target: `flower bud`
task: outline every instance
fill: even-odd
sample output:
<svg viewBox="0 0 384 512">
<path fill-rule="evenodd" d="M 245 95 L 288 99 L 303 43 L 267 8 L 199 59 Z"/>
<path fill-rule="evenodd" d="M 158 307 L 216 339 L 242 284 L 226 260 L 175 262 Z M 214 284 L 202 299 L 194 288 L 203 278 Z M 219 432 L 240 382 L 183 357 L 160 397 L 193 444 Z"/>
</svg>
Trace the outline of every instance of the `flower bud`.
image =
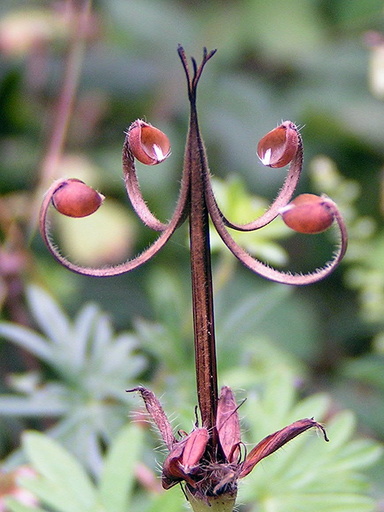
<svg viewBox="0 0 384 512">
<path fill-rule="evenodd" d="M 334 215 L 331 203 L 324 198 L 313 194 L 301 194 L 295 198 L 292 202 L 280 210 L 282 218 L 286 225 L 297 232 L 307 234 L 315 234 L 320 233 L 328 229 L 332 224 L 334 219 Z"/>
<path fill-rule="evenodd" d="M 135 120 L 128 129 L 127 135 L 129 148 L 133 156 L 140 162 L 147 165 L 155 165 L 165 160 L 170 154 L 170 142 L 167 136 L 163 132 L 149 124 L 141 120 Z"/>
<path fill-rule="evenodd" d="M 266 134 L 259 142 L 257 148 L 257 154 L 263 164 L 270 167 L 275 168 L 283 167 L 289 163 L 292 160 L 296 153 L 300 142 L 297 127 L 291 121 L 285 121 L 279 126 Z"/>
<path fill-rule="evenodd" d="M 98 209 L 104 200 L 104 196 L 85 184 L 85 183 L 77 179 L 68 179 L 63 182 L 52 195 L 52 205 L 62 214 L 71 217 L 84 217 L 92 214 Z"/>
</svg>

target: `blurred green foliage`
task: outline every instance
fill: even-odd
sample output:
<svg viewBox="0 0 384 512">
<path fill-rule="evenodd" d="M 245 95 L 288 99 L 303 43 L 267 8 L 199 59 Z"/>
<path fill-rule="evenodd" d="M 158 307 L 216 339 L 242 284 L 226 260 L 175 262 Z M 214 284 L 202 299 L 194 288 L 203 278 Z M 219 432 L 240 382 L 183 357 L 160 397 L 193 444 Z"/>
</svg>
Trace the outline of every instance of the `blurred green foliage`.
<svg viewBox="0 0 384 512">
<path fill-rule="evenodd" d="M 134 378 L 145 377 L 145 361 L 157 361 L 150 376 L 151 385 L 165 389 L 183 428 L 190 429 L 193 397 L 189 395 L 193 384 L 185 375 L 186 360 L 178 349 L 179 337 L 169 332 L 161 339 L 165 326 L 138 325 L 136 332 L 121 334 L 113 338 L 109 321 L 92 304 L 86 305 L 72 324 L 47 294 L 34 287 L 29 292 L 29 306 L 34 318 L 46 337 L 13 323 L 1 322 L 0 333 L 5 339 L 22 347 L 55 371 L 50 381 L 44 382 L 44 371 L 14 375 L 10 383 L 13 393 L 0 396 L 0 412 L 3 417 L 24 419 L 30 417 L 41 419 L 57 418 L 56 425 L 44 433 L 31 432 L 22 434 L 22 449 L 13 453 L 3 464 L 3 469 L 17 467 L 16 473 L 22 469 L 21 462 L 27 462 L 32 470 L 24 477 L 15 475 L 15 487 L 4 499 L 11 512 L 33 512 L 38 504 L 40 511 L 74 512 L 78 510 L 116 512 L 127 510 L 182 510 L 181 495 L 162 491 L 154 470 L 153 449 L 155 440 L 149 438 L 145 419 L 137 405 L 124 399 L 122 391 L 124 379 L 131 386 Z M 319 436 L 304 435 L 287 446 L 278 457 L 272 457 L 240 487 L 240 501 L 250 510 L 269 510 L 271 503 L 277 511 L 305 510 L 309 507 L 331 512 L 346 506 L 357 512 L 369 512 L 375 510 L 375 499 L 371 496 L 372 484 L 365 473 L 382 455 L 382 445 L 371 439 L 354 439 L 355 421 L 352 412 L 330 413 L 330 397 L 324 394 L 313 394 L 299 401 L 297 390 L 304 387 L 298 380 L 306 381 L 305 371 L 295 359 L 261 338 L 253 336 L 249 344 L 245 341 L 241 355 L 222 351 L 231 364 L 221 370 L 224 380 L 233 382 L 238 389 L 248 389 L 247 401 L 240 404 L 247 441 L 253 444 L 266 436 L 279 426 L 292 423 L 295 419 L 315 415 L 317 419 L 326 421 L 331 442 L 324 447 Z M 279 287 L 262 295 L 265 302 L 271 304 Z M 135 421 L 125 425 L 128 407 Z M 16 492 L 16 485 L 21 486 L 26 494 L 22 499 Z M 259 314 L 259 322 L 269 313 L 265 310 Z M 231 323 L 236 326 L 235 311 Z M 248 362 L 241 361 L 245 354 Z"/>
<path fill-rule="evenodd" d="M 272 199 L 283 181 L 284 171 L 263 168 L 256 160 L 255 150 L 258 139 L 283 119 L 291 119 L 302 127 L 306 167 L 298 192 L 326 193 L 341 206 L 351 235 L 350 249 L 340 268 L 326 280 L 310 287 L 297 289 L 266 283 L 239 266 L 214 237 L 214 266 L 220 383 L 251 392 L 270 374 L 285 368 L 299 379 L 301 394 L 327 391 L 334 409 L 351 408 L 357 417 L 360 434 L 384 441 L 383 373 L 384 303 L 383 165 L 384 161 L 383 68 L 384 3 L 380 0 L 185 0 L 95 0 L 79 75 L 79 84 L 62 156 L 47 184 L 42 170 L 65 72 L 71 31 L 66 1 L 34 0 L 3 0 L 0 5 L 0 301 L 3 327 L 30 334 L 30 346 L 4 341 L 16 338 L 9 330 L 0 345 L 0 389 L 3 402 L 0 453 L 10 461 L 20 444 L 19 434 L 26 428 L 57 431 L 78 410 L 88 419 L 82 435 L 97 440 L 87 454 L 100 464 L 107 446 L 131 408 L 132 399 L 125 396 L 124 389 L 141 378 L 165 397 L 177 417 L 193 420 L 194 384 L 187 240 L 186 228 L 181 228 L 154 261 L 126 276 L 102 280 L 73 275 L 53 261 L 34 229 L 34 218 L 45 187 L 56 177 L 78 177 L 97 187 L 108 199 L 99 216 L 79 223 L 54 221 L 62 250 L 93 265 L 116 262 L 145 248 L 154 236 L 139 225 L 127 204 L 121 177 L 121 150 L 125 129 L 135 118 L 145 118 L 166 132 L 172 142 L 172 157 L 157 168 L 139 169 L 141 186 L 151 207 L 165 220 L 170 216 L 177 196 L 188 118 L 185 81 L 175 48 L 181 42 L 189 55 L 200 56 L 203 46 L 219 49 L 203 76 L 198 99 L 201 126 L 220 203 L 228 217 L 247 214 L 243 205 L 249 205 L 249 219 Z M 285 268 L 304 272 L 322 264 L 331 256 L 333 240 L 327 236 L 292 236 L 278 223 L 268 230 L 242 239 L 255 254 Z M 102 356 L 98 365 L 91 357 L 101 330 L 106 350 L 127 351 L 112 379 L 106 374 L 109 355 Z M 63 336 L 64 329 L 75 331 L 92 352 L 79 373 L 67 364 L 80 348 Z M 43 294 L 26 304 L 25 295 L 30 283 L 39 283 L 51 292 L 61 306 L 36 315 L 46 303 Z M 377 502 L 382 499 L 383 464 L 370 476 Z M 46 392 L 50 392 L 38 415 L 20 411 Z M 75 448 L 76 456 L 89 467 L 91 462 Z M 20 406 L 18 414 L 6 412 L 7 405 Z M 13 402 L 15 390 L 24 395 L 24 400 Z M 45 354 L 30 350 L 39 341 Z M 114 335 L 112 324 L 129 335 Z M 100 423 L 106 411 L 113 410 L 113 415 Z M 56 410 L 45 417 L 44 406 Z"/>
</svg>

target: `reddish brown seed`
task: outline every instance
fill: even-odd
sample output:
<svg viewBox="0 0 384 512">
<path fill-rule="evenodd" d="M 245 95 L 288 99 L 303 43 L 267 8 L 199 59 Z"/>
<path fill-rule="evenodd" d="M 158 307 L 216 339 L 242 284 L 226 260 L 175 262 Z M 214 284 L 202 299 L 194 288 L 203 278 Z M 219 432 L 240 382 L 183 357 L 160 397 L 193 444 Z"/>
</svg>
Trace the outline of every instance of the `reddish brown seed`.
<svg viewBox="0 0 384 512">
<path fill-rule="evenodd" d="M 141 120 L 135 120 L 128 129 L 127 135 L 129 143 L 129 148 L 133 156 L 140 162 L 147 165 L 155 165 L 165 160 L 170 154 L 170 142 L 167 136 L 161 131 L 148 123 Z"/>
<path fill-rule="evenodd" d="M 315 234 L 320 233 L 328 229 L 333 224 L 334 216 L 332 205 L 327 199 L 313 194 L 303 194 L 298 196 L 288 205 L 281 209 L 280 213 L 285 224 L 292 229 L 300 233 L 309 234 Z"/>
<path fill-rule="evenodd" d="M 62 214 L 70 217 L 74 217 L 78 218 L 90 215 L 96 211 L 101 205 L 104 199 L 104 196 L 85 184 L 85 183 L 77 179 L 68 179 L 61 184 L 57 190 L 53 193 L 52 200 L 53 207 Z"/>
<path fill-rule="evenodd" d="M 257 154 L 263 164 L 273 168 L 279 168 L 288 164 L 294 157 L 299 146 L 299 136 L 297 128 L 295 124 L 289 121 L 285 121 L 279 126 L 266 134 L 259 142 L 257 148 Z"/>
</svg>

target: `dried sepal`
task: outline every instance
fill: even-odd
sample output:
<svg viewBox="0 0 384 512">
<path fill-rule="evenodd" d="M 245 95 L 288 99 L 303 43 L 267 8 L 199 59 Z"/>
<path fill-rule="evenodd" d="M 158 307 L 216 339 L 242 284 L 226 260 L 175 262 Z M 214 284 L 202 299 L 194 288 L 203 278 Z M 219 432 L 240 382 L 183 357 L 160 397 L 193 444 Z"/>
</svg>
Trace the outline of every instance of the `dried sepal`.
<svg viewBox="0 0 384 512">
<path fill-rule="evenodd" d="M 288 442 L 307 430 L 311 428 L 318 428 L 323 434 L 325 441 L 329 441 L 326 434 L 324 427 L 312 418 L 308 419 L 301 419 L 266 437 L 255 446 L 249 453 L 243 463 L 239 475 L 241 479 L 250 473 L 258 462 L 270 455 L 283 446 Z"/>
<path fill-rule="evenodd" d="M 183 451 L 181 462 L 186 473 L 190 472 L 192 468 L 196 466 L 202 457 L 204 453 L 209 439 L 209 435 L 208 430 L 204 427 L 198 427 L 193 430 L 187 437 L 184 450 Z"/>
<path fill-rule="evenodd" d="M 167 490 L 185 479 L 185 475 L 180 463 L 183 453 L 185 440 L 183 439 L 173 446 L 168 455 L 164 461 L 162 468 L 162 487 Z"/>
<path fill-rule="evenodd" d="M 131 124 L 127 132 L 128 147 L 134 157 L 140 162 L 147 165 L 155 165 L 160 163 L 166 159 L 170 154 L 170 142 L 167 136 L 160 130 L 142 120 L 138 119 Z"/>
<path fill-rule="evenodd" d="M 104 199 L 104 196 L 87 185 L 83 181 L 73 178 L 62 181 L 60 185 L 55 191 L 52 196 L 52 203 L 56 210 L 62 214 L 71 217 L 79 218 L 91 215 L 100 207 Z"/>
<path fill-rule="evenodd" d="M 140 393 L 143 400 L 148 413 L 160 432 L 162 438 L 167 447 L 171 450 L 174 444 L 177 442 L 173 434 L 172 428 L 166 415 L 159 401 L 152 391 L 142 386 L 138 386 L 138 387 L 127 390 L 127 392 L 134 392 L 136 391 Z"/>
<path fill-rule="evenodd" d="M 169 454 L 166 458 L 163 465 L 162 480 L 163 488 L 168 489 L 180 481 L 186 481 L 190 486 L 194 487 L 196 483 L 193 476 L 200 471 L 199 463 L 206 449 L 209 438 L 209 434 L 207 429 L 203 427 L 197 427 L 190 433 L 174 444 Z"/>
<path fill-rule="evenodd" d="M 240 423 L 237 410 L 238 408 L 232 391 L 228 386 L 223 386 L 218 401 L 216 426 L 220 443 L 226 458 L 229 463 L 237 462 L 240 454 L 241 433 L 240 428 Z"/>
<path fill-rule="evenodd" d="M 281 125 L 267 133 L 259 142 L 257 148 L 257 154 L 263 164 L 273 168 L 279 168 L 284 166 L 291 162 L 295 155 L 299 147 L 300 139 L 296 125 L 290 121 L 284 121 Z"/>
<path fill-rule="evenodd" d="M 315 234 L 320 233 L 328 229 L 333 223 L 335 215 L 333 203 L 325 197 L 321 197 L 313 194 L 301 194 L 295 198 L 292 202 L 280 210 L 281 217 L 286 225 L 297 232 L 307 234 Z"/>
</svg>

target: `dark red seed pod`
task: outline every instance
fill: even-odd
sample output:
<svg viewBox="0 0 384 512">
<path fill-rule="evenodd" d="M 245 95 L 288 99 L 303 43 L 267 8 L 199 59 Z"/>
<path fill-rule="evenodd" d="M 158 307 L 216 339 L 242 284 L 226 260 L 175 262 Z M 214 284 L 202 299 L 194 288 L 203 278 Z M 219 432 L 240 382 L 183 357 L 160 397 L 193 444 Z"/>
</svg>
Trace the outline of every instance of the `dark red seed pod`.
<svg viewBox="0 0 384 512">
<path fill-rule="evenodd" d="M 326 230 L 332 225 L 334 218 L 332 203 L 325 198 L 312 194 L 303 194 L 298 196 L 288 205 L 281 209 L 280 213 L 285 224 L 292 229 L 300 233 L 309 234 L 315 234 L 320 233 Z"/>
<path fill-rule="evenodd" d="M 80 180 L 74 178 L 63 181 L 56 191 L 52 194 L 52 203 L 58 212 L 66 216 L 78 218 L 90 215 L 96 211 L 101 205 L 104 199 L 104 196 L 93 189 Z"/>
<path fill-rule="evenodd" d="M 257 154 L 263 164 L 273 168 L 279 168 L 289 164 L 294 157 L 298 149 L 300 141 L 299 137 L 298 130 L 295 124 L 289 121 L 285 121 L 279 126 L 266 134 L 259 142 L 257 148 Z"/>
</svg>

